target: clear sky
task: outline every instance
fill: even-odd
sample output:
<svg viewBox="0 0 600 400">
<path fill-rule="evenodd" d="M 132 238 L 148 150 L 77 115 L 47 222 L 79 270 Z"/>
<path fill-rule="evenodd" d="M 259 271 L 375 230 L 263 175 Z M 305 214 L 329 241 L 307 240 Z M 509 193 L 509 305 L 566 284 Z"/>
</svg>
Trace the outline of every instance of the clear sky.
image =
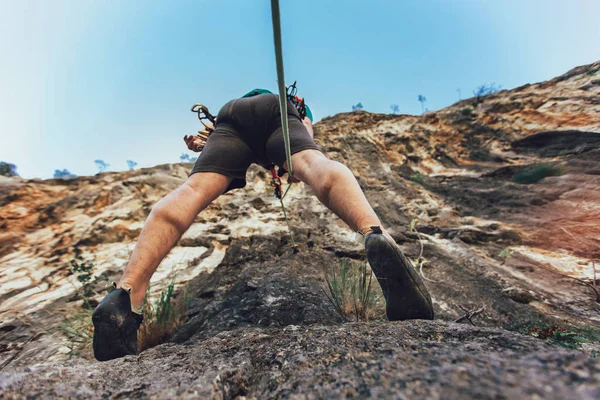
<svg viewBox="0 0 600 400">
<path fill-rule="evenodd" d="M 105 160 L 112 170 L 126 170 L 128 158 L 146 166 L 179 161 L 180 153 L 188 152 L 181 137 L 195 132 L 200 126 L 190 107 L 200 101 L 216 113 L 222 104 L 256 87 L 277 90 L 270 8 L 269 0 L 164 1 L 160 0 L 0 0 L 0 160 L 16 164 L 21 177 L 51 177 L 54 170 L 65 168 L 78 175 L 96 174 L 95 158 Z M 473 89 L 483 83 L 494 83 L 510 88 L 551 78 L 579 65 L 600 60 L 600 0 L 383 0 L 281 0 L 284 59 L 287 83 L 298 80 L 299 94 L 305 97 L 317 119 L 351 110 L 351 106 L 361 101 L 367 111 L 391 113 L 390 105 L 397 104 L 401 113 L 418 114 L 422 111 L 416 96 L 424 94 L 430 111 L 445 107 L 458 100 L 460 88 L 463 98 L 470 97 Z"/>
</svg>

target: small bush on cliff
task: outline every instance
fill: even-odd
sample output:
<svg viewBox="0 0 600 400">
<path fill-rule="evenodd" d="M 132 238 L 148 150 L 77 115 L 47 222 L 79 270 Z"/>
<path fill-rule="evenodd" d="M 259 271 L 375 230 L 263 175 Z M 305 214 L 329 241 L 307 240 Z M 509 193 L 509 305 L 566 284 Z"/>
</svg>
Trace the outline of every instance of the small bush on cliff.
<svg viewBox="0 0 600 400">
<path fill-rule="evenodd" d="M 425 179 L 423 175 L 419 172 L 416 172 L 408 178 L 410 181 L 423 185 L 425 184 Z"/>
<path fill-rule="evenodd" d="M 98 279 L 93 277 L 95 265 L 92 261 L 86 260 L 82 256 L 77 256 L 69 262 L 69 270 L 77 279 L 79 285 L 76 288 L 76 296 L 83 300 L 83 306 L 74 311 L 65 310 L 65 316 L 62 324 L 58 329 L 66 339 L 65 346 L 69 349 L 68 353 L 69 357 L 76 356 L 90 357 L 93 334 L 92 314 L 95 304 L 93 298 L 95 294 L 92 288 L 92 284 L 94 284 Z"/>
<path fill-rule="evenodd" d="M 68 357 L 77 356 L 88 358 L 92 357 L 92 349 L 93 331 L 92 314 L 97 302 L 94 298 L 96 294 L 91 287 L 98 281 L 93 276 L 95 267 L 94 263 L 81 257 L 77 257 L 70 262 L 70 271 L 76 276 L 79 286 L 76 290 L 76 296 L 83 298 L 83 306 L 74 311 L 70 310 L 64 310 L 64 320 L 57 330 L 65 339 L 65 345 L 68 349 Z M 144 316 L 144 320 L 138 333 L 138 345 L 140 351 L 153 347 L 166 341 L 182 323 L 186 312 L 189 306 L 189 299 L 185 292 L 180 299 L 175 299 L 173 279 L 162 292 L 157 300 L 151 304 L 146 295 L 142 308 Z"/>
<path fill-rule="evenodd" d="M 105 171 L 111 165 L 100 159 L 96 159 L 98 160 L 94 160 L 94 164 L 95 162 L 97 169 L 98 167 L 98 173 L 101 173 Z"/>
<path fill-rule="evenodd" d="M 130 171 L 135 169 L 138 164 L 138 163 L 132 160 L 127 160 L 126 163 L 127 161 L 128 168 Z"/>
<path fill-rule="evenodd" d="M 499 86 L 498 86 L 494 83 L 490 84 L 484 84 L 476 88 L 473 92 L 473 94 L 476 98 L 476 104 L 483 102 L 483 98 L 491 94 L 497 93 L 503 87 Z"/>
<path fill-rule="evenodd" d="M 571 327 L 561 326 L 554 323 L 541 319 L 526 323 L 509 326 L 508 330 L 516 332 L 543 340 L 553 345 L 569 349 L 582 351 L 593 356 L 594 348 L 597 349 L 600 344 L 600 330 L 590 327 Z"/>
<path fill-rule="evenodd" d="M 186 313 L 189 306 L 190 299 L 185 291 L 181 297 L 176 300 L 174 289 L 175 283 L 173 279 L 161 293 L 159 298 L 152 304 L 148 301 L 148 293 L 142 305 L 142 311 L 144 316 L 144 320 L 138 333 L 138 346 L 140 351 L 153 347 L 168 340 L 178 327 L 182 325 Z"/>
<path fill-rule="evenodd" d="M 519 184 L 534 184 L 539 182 L 543 179 L 549 176 L 559 176 L 562 174 L 562 170 L 560 167 L 547 164 L 540 164 L 535 166 L 531 169 L 514 175 L 512 181 Z"/>
<path fill-rule="evenodd" d="M 75 178 L 78 176 L 66 169 L 60 170 L 57 169 L 54 171 L 53 178 L 57 178 L 70 179 Z"/>
<path fill-rule="evenodd" d="M 370 268 L 366 262 L 358 263 L 353 262 L 347 259 L 342 259 L 339 267 L 332 268 L 325 276 L 327 286 L 326 295 L 337 312 L 344 320 L 367 321 L 383 317 L 384 313 L 384 307 L 382 293 L 380 287 L 377 283 Z"/>
<path fill-rule="evenodd" d="M 11 177 L 18 176 L 17 169 L 16 165 L 2 161 L 0 161 L 0 175 Z"/>
<path fill-rule="evenodd" d="M 590 328 L 581 328 L 576 331 L 571 331 L 556 325 L 545 325 L 543 324 L 539 326 L 532 326 L 525 332 L 526 334 L 546 341 L 554 345 L 566 348 L 572 350 L 581 350 L 583 344 L 585 344 L 598 342 L 600 339 L 598 331 Z"/>
<path fill-rule="evenodd" d="M 183 162 L 190 163 L 194 163 L 197 159 L 197 157 L 192 157 L 188 154 L 182 153 L 180 157 L 180 160 Z"/>
</svg>

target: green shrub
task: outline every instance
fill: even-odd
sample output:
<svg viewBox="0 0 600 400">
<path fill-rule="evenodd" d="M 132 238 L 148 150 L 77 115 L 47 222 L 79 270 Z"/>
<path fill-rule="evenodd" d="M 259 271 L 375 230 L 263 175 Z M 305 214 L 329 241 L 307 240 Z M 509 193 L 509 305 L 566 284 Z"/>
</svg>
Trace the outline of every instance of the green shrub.
<svg viewBox="0 0 600 400">
<path fill-rule="evenodd" d="M 6 176 L 10 177 L 19 176 L 17 172 L 16 167 L 14 164 L 5 162 L 4 161 L 0 161 L 0 175 Z"/>
<path fill-rule="evenodd" d="M 59 333 L 63 336 L 65 346 L 69 350 L 67 354 L 70 357 L 77 356 L 85 358 L 91 358 L 92 354 L 91 349 L 92 349 L 93 331 L 92 317 L 93 309 L 86 306 L 86 307 L 78 309 L 74 312 L 68 310 L 64 310 L 64 318 L 62 323 L 57 329 Z"/>
<path fill-rule="evenodd" d="M 600 69 L 600 68 L 593 68 L 595 69 L 591 69 L 586 72 L 588 74 L 586 75 L 592 76 L 596 74 Z"/>
<path fill-rule="evenodd" d="M 152 305 L 148 300 L 148 291 L 142 306 L 142 311 L 144 316 L 144 320 L 138 333 L 138 345 L 140 351 L 150 348 L 167 341 L 176 330 L 183 322 L 191 299 L 184 290 L 182 298 L 176 299 L 174 289 L 175 283 L 174 278 L 161 293 L 158 299 Z"/>
<path fill-rule="evenodd" d="M 425 179 L 423 175 L 419 172 L 417 172 L 408 178 L 408 179 L 413 182 L 423 185 L 425 184 Z"/>
<path fill-rule="evenodd" d="M 84 300 L 87 304 L 90 298 L 94 296 L 95 293 L 93 292 L 92 285 L 96 283 L 97 279 L 92 279 L 93 274 L 95 266 L 93 262 L 87 261 L 81 256 L 78 256 L 70 261 L 70 268 L 71 273 L 75 275 L 79 283 L 81 283 L 81 287 L 78 291 L 78 293 Z"/>
<path fill-rule="evenodd" d="M 376 284 L 371 270 L 366 262 L 356 263 L 344 258 L 342 259 L 339 267 L 333 267 L 325 276 L 327 287 L 326 295 L 337 312 L 347 321 L 351 318 L 357 321 L 368 321 L 383 317 L 384 313 L 384 303 L 380 286 Z"/>
<path fill-rule="evenodd" d="M 539 164 L 528 170 L 514 175 L 512 181 L 519 184 L 534 184 L 539 182 L 543 179 L 549 176 L 558 176 L 562 174 L 562 168 L 555 166 L 547 164 Z"/>
<path fill-rule="evenodd" d="M 71 260 L 69 269 L 72 274 L 76 276 L 79 285 L 76 289 L 76 296 L 80 297 L 83 301 L 82 307 L 74 311 L 68 310 L 64 310 L 64 317 L 62 323 L 56 328 L 65 340 L 65 345 L 69 350 L 67 354 L 69 357 L 78 356 L 86 358 L 90 358 L 93 335 L 92 312 L 93 314 L 93 298 L 95 294 L 91 286 L 98 281 L 92 277 L 94 273 L 95 265 L 92 261 L 86 260 L 82 256 L 78 256 Z"/>
<path fill-rule="evenodd" d="M 464 107 L 466 108 L 461 109 L 461 111 L 460 111 L 462 115 L 469 117 L 472 115 L 473 111 L 473 109 L 468 107 Z"/>
<path fill-rule="evenodd" d="M 600 339 L 600 332 L 593 328 L 574 328 L 568 329 L 555 325 L 551 325 L 541 322 L 523 329 L 518 329 L 517 331 L 546 341 L 554 345 L 566 348 L 572 350 L 581 350 L 583 344 L 592 343 L 597 343 Z"/>
<path fill-rule="evenodd" d="M 91 286 L 98 281 L 93 276 L 95 265 L 90 261 L 86 261 L 81 257 L 77 257 L 70 262 L 70 269 L 76 276 L 80 286 L 77 290 L 77 295 L 83 299 L 83 307 L 78 309 L 74 312 L 70 310 L 64 310 L 64 320 L 57 330 L 65 339 L 65 345 L 69 350 L 68 357 L 77 356 L 88 358 L 92 358 L 92 350 L 93 330 L 92 315 L 95 303 L 93 299 L 95 293 Z M 138 343 L 140 351 L 153 347 L 166 341 L 182 323 L 188 308 L 190 299 L 185 291 L 181 297 L 176 299 L 174 289 L 175 283 L 173 279 L 161 293 L 158 299 L 152 303 L 148 300 L 148 291 L 142 306 L 144 320 L 138 333 Z"/>
</svg>

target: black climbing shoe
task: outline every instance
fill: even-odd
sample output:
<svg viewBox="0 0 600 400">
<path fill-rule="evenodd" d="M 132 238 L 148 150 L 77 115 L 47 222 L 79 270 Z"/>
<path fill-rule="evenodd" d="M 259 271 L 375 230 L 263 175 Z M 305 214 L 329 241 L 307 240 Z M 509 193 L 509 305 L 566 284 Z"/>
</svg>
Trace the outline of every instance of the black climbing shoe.
<svg viewBox="0 0 600 400">
<path fill-rule="evenodd" d="M 386 313 L 390 321 L 413 319 L 434 319 L 434 314 L 431 298 L 424 284 L 412 264 L 395 244 L 383 235 L 378 227 L 373 227 L 375 232 L 368 235 L 365 240 L 366 253 L 368 261 L 380 284 L 386 303 Z"/>
<path fill-rule="evenodd" d="M 115 289 L 107 294 L 92 314 L 92 319 L 94 326 L 93 344 L 94 356 L 99 361 L 105 361 L 129 355 L 134 355 L 138 354 L 137 338 L 137 332 L 143 319 L 142 315 L 132 312 L 129 292 L 123 288 Z"/>
</svg>

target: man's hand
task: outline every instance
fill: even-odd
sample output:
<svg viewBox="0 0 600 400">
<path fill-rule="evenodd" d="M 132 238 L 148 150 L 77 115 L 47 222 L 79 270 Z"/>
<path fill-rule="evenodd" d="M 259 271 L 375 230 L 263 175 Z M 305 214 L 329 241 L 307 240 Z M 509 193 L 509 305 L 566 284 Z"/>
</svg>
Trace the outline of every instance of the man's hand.
<svg viewBox="0 0 600 400">
<path fill-rule="evenodd" d="M 201 122 L 206 129 L 202 131 L 198 131 L 198 135 L 185 135 L 184 140 L 188 148 L 192 151 L 197 152 L 201 152 L 205 145 L 209 135 L 214 131 L 214 126 L 209 120 L 208 124 L 201 120 Z"/>
<path fill-rule="evenodd" d="M 198 152 L 202 151 L 206 143 L 208 136 L 202 135 L 198 134 L 200 135 L 185 135 L 184 138 L 183 138 L 189 150 L 196 152 Z"/>
</svg>

